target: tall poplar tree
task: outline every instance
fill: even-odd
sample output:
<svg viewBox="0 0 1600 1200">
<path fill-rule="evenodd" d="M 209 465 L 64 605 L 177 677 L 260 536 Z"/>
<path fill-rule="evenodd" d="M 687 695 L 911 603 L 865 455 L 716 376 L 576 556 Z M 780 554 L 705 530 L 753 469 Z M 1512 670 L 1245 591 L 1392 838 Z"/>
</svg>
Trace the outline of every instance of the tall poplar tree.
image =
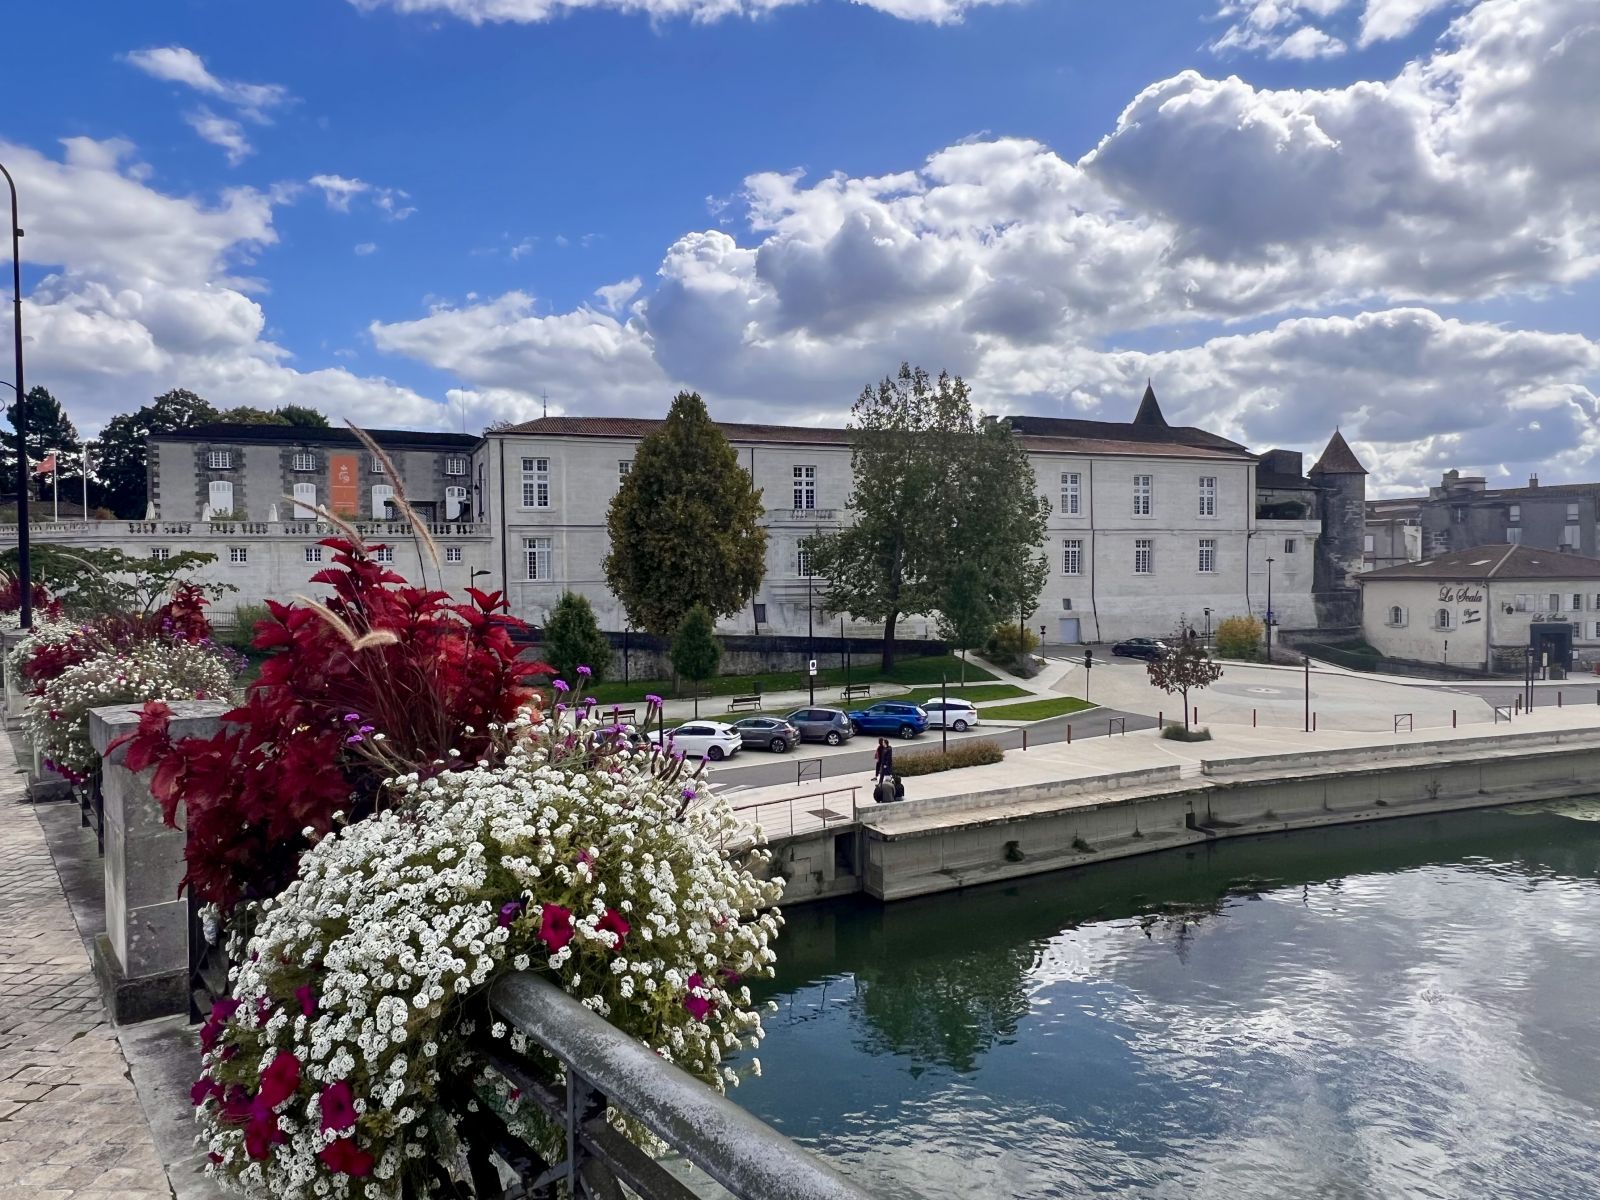
<svg viewBox="0 0 1600 1200">
<path fill-rule="evenodd" d="M 766 543 L 761 495 L 724 435 L 713 423 L 699 394 L 684 392 L 676 396 L 666 421 L 638 444 L 631 467 L 609 509 L 607 521 L 611 547 L 604 564 L 605 577 L 635 626 L 662 637 L 672 637 L 691 608 L 701 603 L 713 617 L 737 614 L 755 593 L 764 576 Z"/>
</svg>

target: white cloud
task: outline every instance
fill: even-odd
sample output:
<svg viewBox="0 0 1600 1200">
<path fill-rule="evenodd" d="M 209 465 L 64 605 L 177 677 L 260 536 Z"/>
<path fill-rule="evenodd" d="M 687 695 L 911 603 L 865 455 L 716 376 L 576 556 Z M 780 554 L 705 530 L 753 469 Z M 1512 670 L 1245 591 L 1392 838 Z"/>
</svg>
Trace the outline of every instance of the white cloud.
<svg viewBox="0 0 1600 1200">
<path fill-rule="evenodd" d="M 132 51 L 124 56 L 125 61 L 154 78 L 183 85 L 235 107 L 252 120 L 264 121 L 267 110 L 281 105 L 289 99 L 288 89 L 276 84 L 252 84 L 222 79 L 212 74 L 198 54 L 180 45 Z"/>
<path fill-rule="evenodd" d="M 413 215 L 417 211 L 415 207 L 404 203 L 409 197 L 409 193 L 397 188 L 380 187 L 374 190 L 374 205 L 391 220 L 402 221 Z"/>
<path fill-rule="evenodd" d="M 208 109 L 202 108 L 184 117 L 202 139 L 220 147 L 225 151 L 229 164 L 236 166 L 254 151 L 240 123 L 231 119 L 218 116 Z"/>
<path fill-rule="evenodd" d="M 1333 57 L 1343 54 L 1347 48 L 1344 42 L 1312 26 L 1303 26 L 1284 38 L 1270 52 L 1270 57 L 1303 60 Z"/>
<path fill-rule="evenodd" d="M 1331 19 L 1342 18 L 1352 7 L 1360 7 L 1358 45 L 1362 48 L 1409 35 L 1430 15 L 1451 7 L 1465 7 L 1476 0 L 1366 0 L 1358 6 L 1354 0 L 1221 0 L 1217 16 L 1230 24 L 1209 46 L 1215 52 L 1264 52 L 1271 57 L 1301 59 L 1333 56 L 1346 51 L 1345 41 L 1326 31 Z"/>
<path fill-rule="evenodd" d="M 372 185 L 358 179 L 352 179 L 332 174 L 320 174 L 309 178 L 308 183 L 322 192 L 329 208 L 339 212 L 349 212 L 352 199 L 368 191 Z"/>
<path fill-rule="evenodd" d="M 493 23 L 540 23 L 582 10 L 609 10 L 645 16 L 653 20 L 682 19 L 706 23 L 733 17 L 760 17 L 778 9 L 809 0 L 349 0 L 358 8 L 369 11 L 388 8 L 402 14 L 442 14 L 477 25 Z M 957 23 L 971 10 L 995 4 L 1016 3 L 1022 0 L 850 0 L 854 3 L 905 20 L 937 24 Z"/>
<path fill-rule="evenodd" d="M 642 280 L 637 275 L 631 278 L 597 288 L 595 294 L 609 312 L 616 313 L 642 289 Z"/>
<path fill-rule="evenodd" d="M 1377 42 L 1396 39 L 1408 35 L 1427 17 L 1436 11 L 1470 2 L 1470 0 L 1367 0 L 1361 19 L 1359 44 L 1364 47 Z"/>
<path fill-rule="evenodd" d="M 376 252 L 378 248 L 376 243 L 370 242 L 364 242 L 354 245 L 354 253 L 359 256 L 369 256 Z"/>
</svg>

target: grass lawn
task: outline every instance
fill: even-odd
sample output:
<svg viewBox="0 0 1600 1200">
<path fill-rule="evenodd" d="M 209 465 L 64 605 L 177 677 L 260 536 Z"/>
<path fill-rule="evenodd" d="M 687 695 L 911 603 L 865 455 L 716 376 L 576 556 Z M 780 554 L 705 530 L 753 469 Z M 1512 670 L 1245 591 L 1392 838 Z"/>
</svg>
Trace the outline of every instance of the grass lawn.
<svg viewBox="0 0 1600 1200">
<path fill-rule="evenodd" d="M 1010 684 L 983 684 L 959 688 L 952 683 L 947 694 L 950 699 L 962 699 L 974 704 L 1023 697 L 1033 694 L 1024 689 Z M 914 689 L 912 698 L 920 702 L 939 698 L 940 693 L 937 687 L 931 689 L 919 687 Z"/>
<path fill-rule="evenodd" d="M 961 664 L 953 655 L 901 659 L 887 674 L 880 670 L 878 659 L 853 663 L 849 672 L 849 682 L 879 685 L 896 684 L 905 685 L 937 683 L 942 672 L 958 678 Z M 758 680 L 764 693 L 807 690 L 807 677 L 803 671 L 776 671 L 757 675 L 717 676 L 702 683 L 702 694 L 712 698 L 751 694 Z M 671 699 L 688 697 L 692 694 L 687 680 L 677 694 L 672 693 L 670 680 L 622 682 L 605 681 L 591 690 L 602 704 L 642 704 L 645 694 L 655 694 Z M 819 668 L 816 684 L 819 704 L 836 705 L 846 677 L 843 667 Z M 995 676 L 969 662 L 966 667 L 968 680 L 993 680 Z"/>
<path fill-rule="evenodd" d="M 986 720 L 1029 721 L 1040 720 L 1072 713 L 1095 707 L 1089 702 L 1073 697 L 1061 697 L 1035 700 L 1017 704 L 985 708 L 979 715 Z"/>
</svg>

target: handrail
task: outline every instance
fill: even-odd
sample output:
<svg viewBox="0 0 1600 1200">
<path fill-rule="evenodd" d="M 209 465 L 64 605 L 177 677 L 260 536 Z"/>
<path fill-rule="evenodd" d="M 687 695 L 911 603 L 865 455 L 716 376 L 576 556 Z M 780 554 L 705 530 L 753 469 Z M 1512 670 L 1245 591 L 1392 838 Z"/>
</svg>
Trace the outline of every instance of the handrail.
<svg viewBox="0 0 1600 1200">
<path fill-rule="evenodd" d="M 741 1200 L 867 1200 L 868 1194 L 838 1174 L 833 1168 L 687 1073 L 616 1029 L 545 978 L 531 973 L 514 973 L 502 978 L 490 988 L 490 1005 L 507 1022 L 554 1055 L 566 1068 L 568 1087 L 597 1091 L 609 1107 L 633 1118 Z M 593 1137 L 588 1127 L 568 1128 L 568 1173 L 582 1172 L 586 1158 L 607 1167 L 607 1140 Z"/>
<path fill-rule="evenodd" d="M 731 806 L 731 811 L 736 814 L 778 805 L 786 805 L 788 820 L 788 836 L 795 836 L 795 805 L 801 801 L 821 800 L 824 812 L 831 811 L 826 808 L 827 796 L 849 792 L 850 796 L 850 813 L 848 819 L 840 815 L 840 819 L 851 821 L 857 819 L 859 785 L 843 785 L 821 791 L 797 796 L 774 797 L 770 799 Z M 823 830 L 827 829 L 832 818 L 824 815 L 821 819 Z M 722 839 L 723 849 L 728 844 L 725 833 Z"/>
</svg>

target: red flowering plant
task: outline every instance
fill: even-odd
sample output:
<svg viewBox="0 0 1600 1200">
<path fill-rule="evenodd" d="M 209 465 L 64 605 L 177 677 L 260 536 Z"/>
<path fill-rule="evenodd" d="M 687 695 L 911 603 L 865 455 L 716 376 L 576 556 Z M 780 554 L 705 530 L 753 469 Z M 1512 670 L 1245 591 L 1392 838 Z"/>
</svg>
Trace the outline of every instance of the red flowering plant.
<svg viewBox="0 0 1600 1200">
<path fill-rule="evenodd" d="M 270 618 L 257 623 L 252 645 L 271 654 L 240 705 L 223 715 L 221 728 L 212 737 L 171 739 L 165 705 L 146 705 L 137 731 L 125 737 L 129 770 L 155 766 L 151 787 L 171 825 L 182 805 L 187 832 L 185 885 L 229 916 L 239 903 L 274 896 L 293 879 L 308 837 L 325 835 L 339 822 L 361 819 L 381 805 L 381 781 L 410 773 L 422 777 L 475 762 L 491 748 L 489 727 L 509 721 L 529 697 L 511 630 L 522 623 L 505 613 L 501 595 L 468 589 L 468 604 L 452 603 L 447 592 L 416 587 L 384 566 L 353 533 L 323 540 L 334 563 L 311 578 L 334 592 L 326 602 L 302 598 L 294 605 L 267 601 Z"/>
<path fill-rule="evenodd" d="M 15 574 L 5 573 L 0 575 L 0 624 L 15 626 L 19 620 L 22 598 L 22 589 L 20 580 Z M 34 579 L 29 586 L 33 618 L 50 621 L 60 620 L 62 616 L 62 605 L 43 582 Z"/>
</svg>

